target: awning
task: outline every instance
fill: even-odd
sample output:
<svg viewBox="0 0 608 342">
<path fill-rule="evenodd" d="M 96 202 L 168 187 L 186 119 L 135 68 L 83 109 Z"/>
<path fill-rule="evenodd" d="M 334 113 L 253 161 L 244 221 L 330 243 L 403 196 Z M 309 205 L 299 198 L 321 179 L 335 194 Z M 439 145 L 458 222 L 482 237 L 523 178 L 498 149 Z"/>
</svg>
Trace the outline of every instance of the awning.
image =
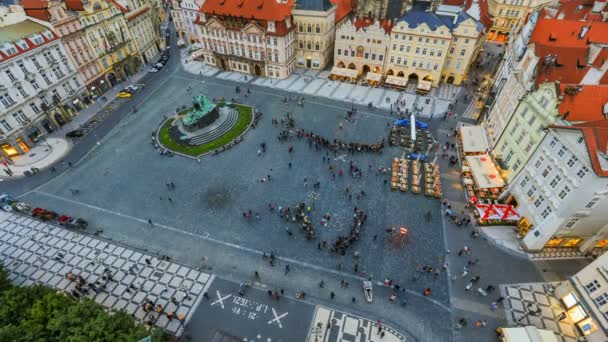
<svg viewBox="0 0 608 342">
<path fill-rule="evenodd" d="M 489 154 L 481 154 L 483 155 L 466 156 L 466 160 L 475 181 L 479 189 L 500 188 L 504 187 L 505 184 Z"/>
<path fill-rule="evenodd" d="M 464 126 L 459 129 L 461 139 L 463 152 L 464 154 L 471 153 L 484 153 L 488 151 L 489 147 L 485 129 L 483 126 Z"/>
<path fill-rule="evenodd" d="M 368 72 L 365 78 L 369 81 L 375 81 L 379 82 L 381 79 L 382 75 L 378 73 Z"/>
<path fill-rule="evenodd" d="M 418 81 L 417 90 L 430 91 L 432 86 L 432 81 L 420 80 Z"/>
<path fill-rule="evenodd" d="M 408 79 L 404 77 L 401 77 L 390 75 L 386 77 L 385 83 L 391 85 L 393 85 L 401 87 L 406 87 L 408 82 Z"/>
<path fill-rule="evenodd" d="M 506 328 L 500 328 L 501 334 L 502 335 L 501 340 L 504 342 L 558 342 L 554 332 L 547 330 L 537 328 L 533 326 L 526 326 L 528 327 Z"/>
<path fill-rule="evenodd" d="M 480 216 L 480 220 L 493 220 L 512 221 L 516 222 L 520 220 L 520 216 L 512 205 L 492 204 L 476 204 L 475 207 Z"/>
<path fill-rule="evenodd" d="M 343 77 L 357 78 L 358 76 L 358 71 L 353 69 L 334 67 L 333 67 L 330 74 Z"/>
<path fill-rule="evenodd" d="M 203 55 L 204 54 L 204 50 L 202 49 L 198 49 L 200 50 L 193 51 L 191 54 L 191 58 L 194 59 L 195 59 Z"/>
</svg>

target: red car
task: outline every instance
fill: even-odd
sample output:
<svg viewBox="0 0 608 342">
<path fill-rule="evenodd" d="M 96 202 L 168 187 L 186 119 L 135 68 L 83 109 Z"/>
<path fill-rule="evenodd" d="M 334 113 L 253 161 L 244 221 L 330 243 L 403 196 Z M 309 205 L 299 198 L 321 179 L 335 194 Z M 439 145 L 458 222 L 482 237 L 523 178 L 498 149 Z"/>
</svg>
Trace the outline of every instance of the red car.
<svg viewBox="0 0 608 342">
<path fill-rule="evenodd" d="M 50 211 L 43 208 L 34 208 L 32 211 L 32 215 L 33 217 L 37 217 L 44 221 L 49 221 L 57 219 L 58 215 L 56 212 Z"/>
</svg>

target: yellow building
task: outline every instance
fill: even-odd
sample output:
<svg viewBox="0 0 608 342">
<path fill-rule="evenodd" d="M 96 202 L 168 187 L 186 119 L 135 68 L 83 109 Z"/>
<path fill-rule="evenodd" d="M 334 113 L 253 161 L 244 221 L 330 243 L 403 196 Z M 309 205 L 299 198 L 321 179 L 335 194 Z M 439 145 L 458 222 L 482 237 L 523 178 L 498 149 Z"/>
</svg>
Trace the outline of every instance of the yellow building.
<svg viewBox="0 0 608 342">
<path fill-rule="evenodd" d="M 504 42 L 508 41 L 509 34 L 516 29 L 516 27 L 523 24 L 527 15 L 551 4 L 557 2 L 554 0 L 487 0 L 488 7 L 488 11 L 492 18 L 493 25 L 490 29 L 487 38 L 489 40 Z"/>
<path fill-rule="evenodd" d="M 331 4 L 329 0 L 298 0 L 292 12 L 293 19 L 297 28 L 296 39 L 296 53 L 295 58 L 297 67 L 322 70 L 331 61 L 334 44 L 335 31 L 336 10 L 337 6 Z"/>
<path fill-rule="evenodd" d="M 413 9 L 397 20 L 392 28 L 391 37 L 388 49 L 388 56 L 385 68 L 388 84 L 392 83 L 397 86 L 402 86 L 408 82 L 416 83 L 421 80 L 428 81 L 435 87 L 442 81 L 459 85 L 465 78 L 471 64 L 476 58 L 484 39 L 484 26 L 479 22 L 455 6 L 440 5 L 437 10 L 433 12 L 426 9 L 424 5 L 416 5 Z"/>
<path fill-rule="evenodd" d="M 102 88 L 111 87 L 124 80 L 129 76 L 135 73 L 142 64 L 135 45 L 132 39 L 124 16 L 120 5 L 114 2 L 109 2 L 98 0 L 82 2 L 82 10 L 79 11 L 79 18 L 85 30 L 87 39 L 103 71 L 104 77 L 99 83 Z"/>
</svg>

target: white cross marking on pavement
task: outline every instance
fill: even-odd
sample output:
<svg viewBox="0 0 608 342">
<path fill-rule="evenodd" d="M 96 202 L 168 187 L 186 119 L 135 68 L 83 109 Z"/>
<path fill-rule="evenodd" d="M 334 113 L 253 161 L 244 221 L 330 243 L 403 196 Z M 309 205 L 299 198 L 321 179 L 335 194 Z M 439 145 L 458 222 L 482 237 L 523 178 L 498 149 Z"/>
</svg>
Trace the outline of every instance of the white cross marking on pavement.
<svg viewBox="0 0 608 342">
<path fill-rule="evenodd" d="M 274 318 L 266 323 L 269 325 L 273 323 L 273 322 L 277 322 L 279 328 L 282 328 L 282 325 L 280 319 L 286 316 L 287 316 L 288 312 L 285 312 L 285 313 L 278 316 L 277 317 L 277 313 L 273 307 L 272 310 Z"/>
<path fill-rule="evenodd" d="M 224 309 L 224 306 L 223 301 L 231 297 L 231 294 L 229 294 L 224 297 L 223 298 L 218 290 L 216 290 L 216 294 L 218 298 L 218 299 L 210 304 L 210 306 L 212 306 L 218 303 L 220 304 L 222 309 Z"/>
</svg>

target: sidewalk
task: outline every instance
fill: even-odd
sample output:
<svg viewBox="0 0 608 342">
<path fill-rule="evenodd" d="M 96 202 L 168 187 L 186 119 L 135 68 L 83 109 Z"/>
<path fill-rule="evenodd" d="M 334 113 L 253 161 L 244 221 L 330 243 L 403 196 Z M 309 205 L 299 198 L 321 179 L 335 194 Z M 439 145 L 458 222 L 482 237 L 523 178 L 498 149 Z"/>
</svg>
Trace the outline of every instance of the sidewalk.
<svg viewBox="0 0 608 342">
<path fill-rule="evenodd" d="M 403 111 L 407 110 L 410 112 L 414 109 L 414 105 L 419 108 L 419 116 L 429 118 L 442 115 L 447 111 L 453 100 L 459 96 L 464 88 L 448 84 L 443 84 L 438 88 L 434 88 L 428 96 L 417 95 L 414 88 L 410 86 L 403 91 L 399 91 L 381 87 L 371 87 L 329 80 L 329 71 L 319 71 L 303 69 L 295 69 L 291 75 L 284 79 L 275 79 L 242 74 L 238 72 L 224 71 L 199 61 L 190 60 L 186 49 L 180 52 L 182 66 L 184 70 L 192 74 L 229 80 L 242 83 L 249 83 L 264 87 L 284 90 L 306 96 L 317 96 L 359 105 L 367 105 L 371 102 L 376 107 L 387 110 L 396 110 L 398 106 Z"/>
<path fill-rule="evenodd" d="M 11 177 L 4 171 L 0 176 L 0 181 L 7 179 L 13 179 L 25 177 L 25 172 L 31 172 L 32 168 L 36 168 L 41 170 L 50 166 L 59 160 L 71 150 L 72 146 L 71 142 L 66 139 L 60 138 L 52 138 L 50 137 L 45 139 L 31 149 L 24 155 L 13 157 L 13 164 L 1 168 L 5 169 L 9 169 L 14 173 Z"/>
</svg>

